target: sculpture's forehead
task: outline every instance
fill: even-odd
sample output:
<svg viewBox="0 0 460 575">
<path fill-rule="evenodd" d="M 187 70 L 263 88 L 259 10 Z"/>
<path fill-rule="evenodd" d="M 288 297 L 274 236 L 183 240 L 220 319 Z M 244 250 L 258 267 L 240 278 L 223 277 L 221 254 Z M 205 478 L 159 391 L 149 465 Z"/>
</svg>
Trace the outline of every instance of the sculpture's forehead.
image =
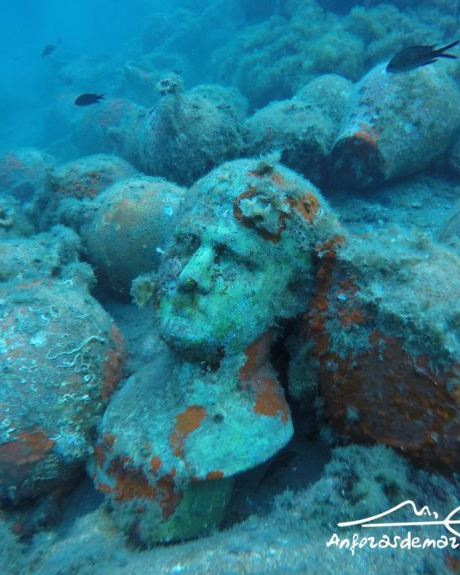
<svg viewBox="0 0 460 575">
<path fill-rule="evenodd" d="M 201 223 L 217 222 L 224 221 L 230 224 L 235 220 L 234 211 L 234 205 L 236 198 L 232 198 L 227 196 L 223 197 L 213 192 L 208 195 L 201 194 L 195 196 L 184 210 L 183 215 L 183 221 L 195 221 Z"/>
<path fill-rule="evenodd" d="M 226 245 L 239 251 L 250 252 L 259 252 L 266 243 L 254 230 L 246 228 L 236 220 L 203 220 L 197 220 L 193 218 L 186 218 L 181 223 L 176 230 L 176 237 L 180 237 L 185 235 L 189 235 L 197 239 L 202 243 Z"/>
</svg>

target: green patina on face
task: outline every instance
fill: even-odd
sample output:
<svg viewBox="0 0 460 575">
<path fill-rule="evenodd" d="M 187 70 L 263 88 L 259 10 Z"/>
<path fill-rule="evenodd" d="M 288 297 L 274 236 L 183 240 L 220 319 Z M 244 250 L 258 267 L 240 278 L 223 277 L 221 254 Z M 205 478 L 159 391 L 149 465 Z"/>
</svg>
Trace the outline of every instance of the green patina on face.
<svg viewBox="0 0 460 575">
<path fill-rule="evenodd" d="M 144 515 L 140 517 L 137 527 L 141 541 L 147 541 L 151 544 L 155 543 L 178 542 L 202 535 L 218 526 L 223 519 L 224 513 L 232 492 L 233 478 L 212 481 L 192 482 L 184 489 L 182 500 L 172 516 L 166 519 L 158 520 L 157 516 L 162 514 L 155 505 L 147 505 Z"/>
<path fill-rule="evenodd" d="M 316 246 L 328 246 L 338 232 L 337 221 L 319 192 L 310 182 L 280 165 L 258 160 L 238 160 L 222 165 L 200 180 L 187 192 L 173 240 L 167 249 L 157 275 L 138 277 L 134 292 L 139 302 L 148 300 L 153 289 L 161 334 L 168 344 L 144 370 L 128 382 L 106 412 L 104 435 L 117 438 L 107 454 L 106 470 L 114 469 L 109 460 L 133 462 L 142 472 L 139 490 L 148 479 L 147 494 L 154 488 L 154 501 L 141 490 L 139 497 L 143 511 L 139 514 L 139 501 L 113 502 L 115 518 L 126 531 L 135 530 L 140 540 L 148 544 L 186 539 L 200 534 L 220 522 L 231 491 L 231 477 L 268 460 L 292 438 L 293 427 L 288 406 L 270 359 L 270 345 L 281 331 L 284 320 L 291 320 L 305 311 L 314 288 Z M 161 459 L 161 474 L 152 477 L 152 453 L 157 464 Z M 103 470 L 99 472 L 101 486 L 114 479 Z M 152 452 L 144 456 L 146 442 L 152 446 Z M 128 422 L 126 413 L 135 414 Z"/>
<path fill-rule="evenodd" d="M 310 255 L 293 232 L 292 219 L 299 225 L 300 216 L 283 199 L 280 191 L 275 190 L 271 204 L 265 200 L 258 202 L 256 193 L 249 206 L 245 206 L 246 213 L 255 214 L 253 227 L 244 224 L 235 217 L 231 197 L 225 210 L 210 210 L 205 204 L 200 211 L 199 204 L 186 214 L 176 231 L 171 253 L 177 264 L 176 275 L 162 286 L 163 294 L 159 302 L 159 314 L 163 336 L 174 346 L 200 356 L 235 353 L 243 349 L 282 318 L 292 317 L 301 312 L 305 303 L 306 287 L 301 298 L 298 284 L 307 283 L 311 262 Z M 278 240 L 272 241 L 260 233 L 259 227 L 273 235 L 280 228 Z"/>
</svg>

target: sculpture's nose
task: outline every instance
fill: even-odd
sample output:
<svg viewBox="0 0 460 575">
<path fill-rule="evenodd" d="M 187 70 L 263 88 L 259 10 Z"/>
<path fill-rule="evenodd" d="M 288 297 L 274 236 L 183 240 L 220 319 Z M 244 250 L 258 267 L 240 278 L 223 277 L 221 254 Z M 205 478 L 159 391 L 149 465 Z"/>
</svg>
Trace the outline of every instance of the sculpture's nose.
<svg viewBox="0 0 460 575">
<path fill-rule="evenodd" d="M 215 254 L 213 248 L 209 246 L 200 246 L 188 262 L 179 275 L 179 286 L 181 291 L 196 291 L 200 293 L 209 293 L 212 286 L 212 277 Z"/>
</svg>

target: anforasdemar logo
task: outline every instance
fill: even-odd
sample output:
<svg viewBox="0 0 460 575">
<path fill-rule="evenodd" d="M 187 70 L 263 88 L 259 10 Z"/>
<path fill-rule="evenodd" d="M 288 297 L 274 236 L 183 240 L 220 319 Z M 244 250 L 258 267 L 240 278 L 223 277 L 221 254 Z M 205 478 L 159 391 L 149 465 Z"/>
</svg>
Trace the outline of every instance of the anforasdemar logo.
<svg viewBox="0 0 460 575">
<path fill-rule="evenodd" d="M 328 548 L 332 546 L 350 551 L 353 556 L 357 550 L 367 547 L 375 549 L 393 549 L 398 548 L 411 550 L 416 549 L 456 549 L 460 547 L 460 518 L 455 518 L 460 512 L 460 506 L 456 507 L 443 519 L 439 519 L 438 513 L 430 510 L 427 505 L 418 510 L 413 500 L 407 500 L 379 514 L 367 518 L 337 523 L 340 528 L 356 526 L 363 528 L 386 529 L 377 536 L 367 536 L 354 533 L 350 536 L 341 538 L 337 533 L 333 534 L 326 544 Z M 406 507 L 411 509 L 414 516 L 414 521 L 380 521 Z M 423 527 L 443 528 L 450 533 L 442 534 L 436 537 L 420 534 L 419 529 Z M 417 528 L 417 536 L 410 530 L 403 535 L 388 534 L 388 530 L 400 527 Z"/>
</svg>

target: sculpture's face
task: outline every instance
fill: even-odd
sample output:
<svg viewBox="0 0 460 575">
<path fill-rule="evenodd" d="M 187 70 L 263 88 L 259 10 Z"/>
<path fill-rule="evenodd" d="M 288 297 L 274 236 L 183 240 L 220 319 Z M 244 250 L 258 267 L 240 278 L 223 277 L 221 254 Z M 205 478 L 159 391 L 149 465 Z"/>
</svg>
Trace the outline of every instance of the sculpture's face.
<svg viewBox="0 0 460 575">
<path fill-rule="evenodd" d="M 268 241 L 254 231 L 229 218 L 224 221 L 197 221 L 190 217 L 185 219 L 176 231 L 174 253 L 177 264 L 177 272 L 168 283 L 163 284 L 163 294 L 160 299 L 159 312 L 162 333 L 166 340 L 179 350 L 191 352 L 197 359 L 222 355 L 224 351 L 234 353 L 243 350 L 275 323 L 275 318 L 285 316 L 286 302 L 293 299 L 288 293 L 288 287 L 298 266 L 293 264 L 293 257 L 288 257 L 287 246 L 290 240 L 284 240 L 282 245 Z M 298 255 L 298 263 L 308 270 L 309 258 Z"/>
</svg>

